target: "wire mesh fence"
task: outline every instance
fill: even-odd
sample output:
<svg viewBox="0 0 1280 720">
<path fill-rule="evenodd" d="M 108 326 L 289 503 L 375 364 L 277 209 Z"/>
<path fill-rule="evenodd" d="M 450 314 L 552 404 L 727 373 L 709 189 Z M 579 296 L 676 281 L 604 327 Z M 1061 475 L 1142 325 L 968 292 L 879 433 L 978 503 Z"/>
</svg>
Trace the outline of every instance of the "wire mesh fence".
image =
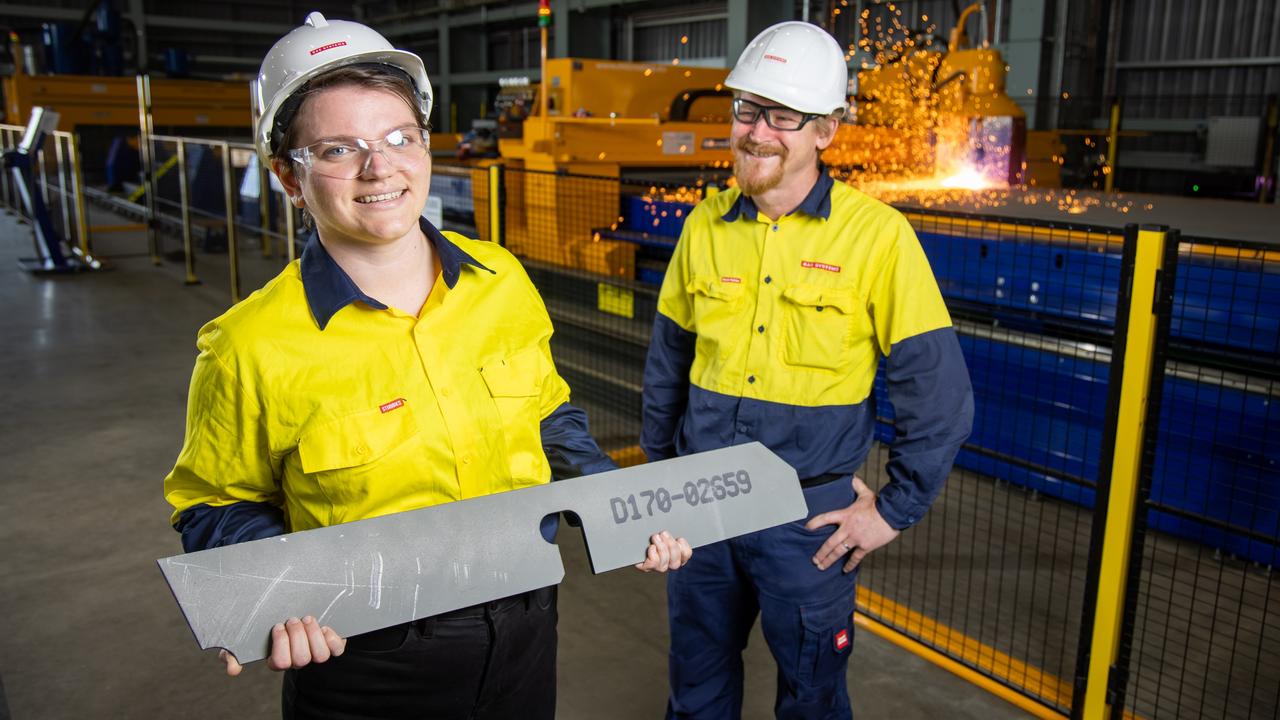
<svg viewBox="0 0 1280 720">
<path fill-rule="evenodd" d="M 1125 708 L 1143 717 L 1274 718 L 1280 711 L 1280 594 L 1273 569 L 1280 556 L 1280 386 L 1280 252 L 1265 246 L 1218 240 L 1188 239 L 1181 244 L 1174 290 L 1167 364 L 1151 479 L 1144 492 L 1146 530 L 1134 544 L 1141 561 L 1134 578 L 1133 635 L 1124 650 L 1129 680 Z"/>
<path fill-rule="evenodd" d="M 976 395 L 974 428 L 939 499 L 922 522 L 867 562 L 859 592 L 859 610 L 1010 688 L 1061 712 L 1069 712 L 1078 645 L 1108 388 L 1119 275 L 1120 236 L 1079 226 L 1049 226 L 912 211 L 909 215 L 951 310 Z M 862 471 L 879 485 L 893 434 L 891 406 L 882 380 L 877 382 L 880 445 Z"/>
<path fill-rule="evenodd" d="M 1054 711 L 1069 714 L 1087 607 L 1085 591 L 1103 445 L 1121 275 L 1122 236 L 1115 230 L 908 210 L 952 313 L 975 387 L 976 425 L 938 502 L 922 522 L 864 565 L 858 610 Z M 1273 717 L 1277 692 L 1276 611 L 1269 606 L 1275 535 L 1275 375 L 1255 372 L 1277 355 L 1275 267 L 1272 254 L 1190 244 L 1179 283 L 1196 291 L 1180 291 L 1172 325 L 1159 439 L 1163 454 L 1153 471 L 1152 523 L 1144 538 L 1143 584 L 1138 593 L 1130 694 L 1115 710 L 1143 716 Z M 643 358 L 663 270 L 694 197 L 658 183 L 504 169 L 502 239 L 523 261 L 543 294 L 557 328 L 555 356 L 604 447 L 635 454 Z M 872 486 L 881 483 L 894 414 L 883 385 L 876 385 L 880 440 L 863 470 Z M 1200 496 L 1186 490 L 1186 477 L 1218 478 Z M 1212 512 L 1194 505 L 1206 493 L 1227 510 Z M 1217 459 L 1189 458 L 1198 438 Z M 487 200 L 475 193 L 477 216 Z"/>
<path fill-rule="evenodd" d="M 640 400 L 643 365 L 653 321 L 661 275 L 677 237 L 668 233 L 672 226 L 655 225 L 647 212 L 621 207 L 632 196 L 622 190 L 641 191 L 651 185 L 605 177 L 590 177 L 505 168 L 503 176 L 504 214 L 503 243 L 520 258 L 543 297 L 556 330 L 551 343 L 558 369 L 572 387 L 575 402 L 588 411 L 593 434 L 603 447 L 623 463 L 639 462 Z M 490 230 L 476 212 L 482 238 Z"/>
</svg>

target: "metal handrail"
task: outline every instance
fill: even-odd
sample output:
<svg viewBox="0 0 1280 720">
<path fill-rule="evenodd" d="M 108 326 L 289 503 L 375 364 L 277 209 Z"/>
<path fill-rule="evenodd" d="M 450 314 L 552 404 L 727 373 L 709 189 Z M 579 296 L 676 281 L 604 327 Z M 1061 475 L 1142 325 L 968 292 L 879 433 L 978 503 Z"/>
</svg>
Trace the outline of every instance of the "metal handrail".
<svg viewBox="0 0 1280 720">
<path fill-rule="evenodd" d="M 231 150 L 255 152 L 255 146 L 249 143 L 215 139 L 148 133 L 148 144 L 161 143 L 172 144 L 176 148 L 179 177 L 180 203 L 186 284 L 196 284 L 200 282 L 195 272 L 195 261 L 192 240 L 191 218 L 193 213 L 200 215 L 209 214 L 191 208 L 189 182 L 187 172 L 187 147 L 191 145 L 203 146 L 218 150 L 220 154 L 223 186 L 224 214 L 229 259 L 230 289 L 233 304 L 241 299 L 241 283 L 234 182 L 235 173 L 231 160 Z M 258 229 L 264 258 L 271 255 L 271 238 L 279 235 L 269 228 L 269 179 L 264 167 L 259 165 L 259 199 L 260 221 Z M 293 210 L 286 193 L 282 193 L 286 210 L 286 224 L 285 243 L 289 262 L 296 257 Z M 158 216 L 157 205 L 163 200 L 156 195 L 156 177 L 150 176 L 148 207 L 149 225 L 154 226 L 154 219 Z M 149 147 L 146 159 L 154 164 L 154 154 Z"/>
<path fill-rule="evenodd" d="M 59 202 L 63 223 L 63 231 L 71 251 L 90 268 L 100 267 L 100 261 L 93 257 L 91 240 L 83 198 L 83 176 L 81 160 L 79 133 L 55 130 L 47 134 L 53 139 L 59 186 Z M 26 126 L 4 123 L 0 123 L 0 150 L 8 151 L 17 147 L 19 138 L 26 130 Z M 10 183 L 7 173 L 0 173 L 0 203 L 16 209 L 22 209 L 13 195 L 17 190 Z M 39 168 L 39 188 L 48 203 L 49 189 L 46 147 L 42 147 L 37 154 L 36 161 Z M 69 198 L 65 191 L 69 181 L 72 191 Z M 73 231 L 72 218 L 74 212 L 74 242 L 71 236 Z"/>
</svg>

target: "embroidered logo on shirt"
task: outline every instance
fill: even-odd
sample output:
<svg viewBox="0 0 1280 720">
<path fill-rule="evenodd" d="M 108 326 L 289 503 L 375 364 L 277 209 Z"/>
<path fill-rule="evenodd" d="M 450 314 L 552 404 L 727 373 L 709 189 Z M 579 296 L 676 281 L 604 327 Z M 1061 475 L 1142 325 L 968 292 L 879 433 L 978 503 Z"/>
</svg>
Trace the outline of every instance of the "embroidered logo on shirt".
<svg viewBox="0 0 1280 720">
<path fill-rule="evenodd" d="M 836 652 L 840 652 L 846 649 L 850 643 L 847 629 L 842 629 L 834 636 L 834 644 Z"/>
<path fill-rule="evenodd" d="M 379 406 L 380 411 L 384 414 L 393 410 L 400 408 L 406 404 L 406 400 L 402 397 Z"/>
<path fill-rule="evenodd" d="M 742 282 L 741 278 L 732 276 L 725 276 L 721 278 L 721 282 L 724 283 L 740 284 Z"/>
<path fill-rule="evenodd" d="M 836 273 L 841 273 L 841 266 L 820 262 L 810 261 L 801 261 L 801 267 L 808 269 L 818 269 Z"/>
</svg>

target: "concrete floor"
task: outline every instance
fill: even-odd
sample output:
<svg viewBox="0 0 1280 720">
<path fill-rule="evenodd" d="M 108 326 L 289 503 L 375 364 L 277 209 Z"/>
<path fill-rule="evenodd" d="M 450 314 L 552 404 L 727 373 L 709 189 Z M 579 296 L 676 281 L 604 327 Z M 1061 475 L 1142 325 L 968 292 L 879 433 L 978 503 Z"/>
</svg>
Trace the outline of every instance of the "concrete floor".
<svg viewBox="0 0 1280 720">
<path fill-rule="evenodd" d="M 140 235 L 111 235 L 95 240 L 100 254 L 116 258 L 113 271 L 78 276 L 36 277 L 18 271 L 15 259 L 30 254 L 30 229 L 7 214 L 0 219 L 0 374 L 4 389 L 0 422 L 0 548 L 0 718 L 274 717 L 278 714 L 279 677 L 257 664 L 236 680 L 223 677 L 213 653 L 199 652 L 155 566 L 154 559 L 181 552 L 159 484 L 179 451 L 196 330 L 228 305 L 227 283 L 216 266 L 202 268 L 209 284 L 184 288 L 179 265 L 151 266 Z M 561 538 L 567 574 L 561 594 L 559 716 L 563 718 L 656 718 L 665 705 L 666 628 L 663 580 L 629 570 L 590 576 L 580 535 L 569 530 Z M 868 633 L 859 633 L 848 679 L 860 717 L 1024 718 L 1015 707 Z M 774 670 L 758 631 L 748 651 L 747 718 L 771 717 Z M 91 222 L 122 222 L 119 218 L 94 217 Z"/>
</svg>

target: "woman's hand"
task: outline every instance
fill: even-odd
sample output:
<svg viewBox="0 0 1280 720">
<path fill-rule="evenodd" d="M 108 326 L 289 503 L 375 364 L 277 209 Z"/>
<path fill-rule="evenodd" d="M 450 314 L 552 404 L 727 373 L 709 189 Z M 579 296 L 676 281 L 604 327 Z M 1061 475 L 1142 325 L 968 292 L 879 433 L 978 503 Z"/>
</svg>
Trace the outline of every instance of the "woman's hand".
<svg viewBox="0 0 1280 720">
<path fill-rule="evenodd" d="M 271 652 L 267 660 L 268 667 L 275 671 L 300 668 L 312 663 L 321 663 L 341 655 L 345 649 L 346 641 L 328 626 L 321 626 L 311 615 L 300 620 L 292 618 L 273 627 L 271 638 Z M 218 656 L 225 662 L 227 676 L 238 676 L 243 668 L 232 653 L 224 649 Z"/>
</svg>

